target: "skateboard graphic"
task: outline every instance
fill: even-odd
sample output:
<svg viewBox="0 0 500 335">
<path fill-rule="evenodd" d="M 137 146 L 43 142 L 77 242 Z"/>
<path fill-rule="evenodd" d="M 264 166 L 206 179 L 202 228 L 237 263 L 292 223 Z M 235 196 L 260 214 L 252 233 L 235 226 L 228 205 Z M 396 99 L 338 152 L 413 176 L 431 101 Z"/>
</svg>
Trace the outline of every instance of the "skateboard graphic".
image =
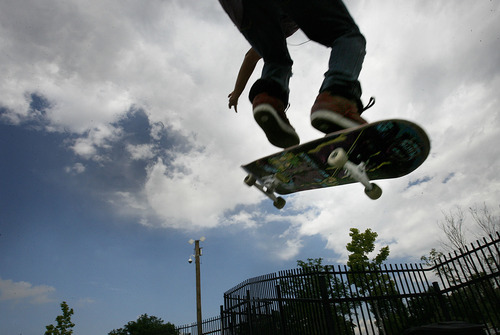
<svg viewBox="0 0 500 335">
<path fill-rule="evenodd" d="M 374 180 L 396 178 L 409 174 L 421 165 L 428 156 L 430 149 L 430 141 L 424 130 L 416 124 L 406 120 L 390 119 L 356 127 L 329 134 L 324 137 L 302 144 L 291 147 L 271 155 L 256 160 L 241 167 L 248 173 L 244 181 L 247 185 L 256 187 L 273 201 L 274 206 L 279 209 L 285 206 L 286 200 L 276 194 L 284 195 L 302 191 L 360 182 L 365 186 L 365 193 L 372 199 L 378 199 L 382 193 L 381 187 L 369 181 Z"/>
</svg>

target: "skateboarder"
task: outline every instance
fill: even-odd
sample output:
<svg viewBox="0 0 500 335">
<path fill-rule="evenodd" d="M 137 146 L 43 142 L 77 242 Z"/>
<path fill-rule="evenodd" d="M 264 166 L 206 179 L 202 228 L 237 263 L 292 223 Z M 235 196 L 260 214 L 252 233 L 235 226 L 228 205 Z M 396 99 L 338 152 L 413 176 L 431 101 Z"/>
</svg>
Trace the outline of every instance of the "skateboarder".
<svg viewBox="0 0 500 335">
<path fill-rule="evenodd" d="M 265 133 L 269 141 L 275 146 L 286 148 L 300 143 L 299 137 L 286 116 L 285 112 L 289 98 L 289 81 L 292 74 L 292 60 L 289 54 L 286 43 L 287 32 L 284 28 L 283 20 L 289 24 L 291 19 L 312 40 L 331 48 L 330 58 L 327 71 L 316 100 L 311 110 L 311 123 L 318 130 L 327 133 L 367 123 L 360 115 L 364 109 L 360 99 L 361 95 L 361 88 L 358 78 L 364 58 L 366 41 L 341 0 L 218 0 L 234 23 L 252 46 L 251 51 L 263 58 L 264 62 L 261 78 L 254 83 L 250 90 L 249 97 L 253 107 L 254 118 Z M 229 107 L 236 106 L 238 95 L 242 92 L 241 83 L 237 81 L 236 89 L 230 95 Z M 249 69 L 253 70 L 258 59 L 249 58 Z M 239 73 L 244 71 L 245 60 Z"/>
</svg>

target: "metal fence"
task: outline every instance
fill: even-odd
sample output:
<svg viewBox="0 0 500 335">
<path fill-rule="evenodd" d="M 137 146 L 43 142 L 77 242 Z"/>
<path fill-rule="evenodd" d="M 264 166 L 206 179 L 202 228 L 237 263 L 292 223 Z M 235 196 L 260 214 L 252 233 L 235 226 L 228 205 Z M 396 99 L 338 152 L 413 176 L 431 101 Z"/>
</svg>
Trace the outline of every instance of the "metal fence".
<svg viewBox="0 0 500 335">
<path fill-rule="evenodd" d="M 224 293 L 224 305 L 219 316 L 203 321 L 202 334 L 298 334 L 345 334 L 349 335 L 364 334 L 401 334 L 408 328 L 445 321 L 458 320 L 483 325 L 485 334 L 500 334 L 500 233 L 443 257 L 433 267 L 424 268 L 419 264 L 386 265 L 353 270 L 345 266 L 324 266 L 314 269 L 296 269 L 283 271 L 249 279 Z M 195 323 L 177 328 L 180 334 L 197 334 L 197 325 Z"/>
</svg>

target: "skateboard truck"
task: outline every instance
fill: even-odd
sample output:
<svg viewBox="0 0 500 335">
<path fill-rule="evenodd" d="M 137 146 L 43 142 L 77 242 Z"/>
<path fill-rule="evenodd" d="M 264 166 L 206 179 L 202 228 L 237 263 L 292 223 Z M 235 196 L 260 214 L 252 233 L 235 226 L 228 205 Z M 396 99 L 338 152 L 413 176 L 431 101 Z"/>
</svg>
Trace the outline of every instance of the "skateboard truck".
<svg viewBox="0 0 500 335">
<path fill-rule="evenodd" d="M 331 166 L 335 168 L 344 169 L 350 177 L 357 181 L 361 183 L 365 186 L 365 193 L 370 199 L 375 200 L 379 198 L 382 194 L 382 190 L 376 183 L 371 183 L 366 173 L 365 165 L 364 161 L 357 165 L 348 160 L 347 154 L 343 148 L 337 148 L 330 154 L 326 162 Z"/>
<path fill-rule="evenodd" d="M 427 159 L 430 149 L 430 141 L 424 130 L 413 122 L 397 119 L 391 119 L 363 125 L 350 129 L 341 130 L 299 145 L 294 146 L 260 158 L 241 166 L 246 173 L 245 183 L 250 186 L 256 186 L 265 196 L 273 201 L 275 207 L 281 208 L 286 204 L 280 195 L 286 199 L 287 195 L 310 190 L 332 187 L 354 183 L 361 183 L 367 196 L 372 199 L 377 199 L 381 197 L 382 189 L 372 182 L 381 179 L 392 179 L 407 175 L 416 169 Z"/>
<path fill-rule="evenodd" d="M 366 163 L 362 162 L 357 165 L 348 160 L 347 154 L 343 148 L 336 148 L 329 156 L 327 160 L 328 165 L 339 169 L 343 169 L 347 172 L 348 176 L 364 185 L 365 187 L 365 193 L 370 199 L 377 200 L 382 194 L 382 190 L 376 183 L 371 183 L 366 173 Z M 282 209 L 285 205 L 287 201 L 283 198 L 275 195 L 274 191 L 277 185 L 275 177 L 270 178 L 261 183 L 254 175 L 248 174 L 244 180 L 245 184 L 249 186 L 254 186 L 258 189 L 273 201 L 273 205 L 277 208 Z"/>
<path fill-rule="evenodd" d="M 274 190 L 276 186 L 274 183 L 274 177 L 261 185 L 252 174 L 248 174 L 243 181 L 249 186 L 254 186 L 260 190 L 263 193 L 273 201 L 273 205 L 278 209 L 282 209 L 286 204 L 286 200 L 282 197 L 278 197 L 274 194 Z"/>
<path fill-rule="evenodd" d="M 327 160 L 328 165 L 332 166 L 332 167 L 345 170 L 349 177 L 359 182 L 365 186 L 365 193 L 370 199 L 377 200 L 382 194 L 382 190 L 376 183 L 371 183 L 366 173 L 366 163 L 362 162 L 357 165 L 348 160 L 347 154 L 343 148 L 336 148 L 329 156 Z M 286 202 L 284 198 L 275 196 L 274 191 L 277 185 L 275 183 L 276 180 L 274 176 L 261 183 L 257 180 L 254 175 L 248 174 L 244 180 L 245 184 L 249 186 L 254 186 L 258 189 L 273 201 L 273 204 L 276 208 L 281 209 L 285 206 Z"/>
</svg>

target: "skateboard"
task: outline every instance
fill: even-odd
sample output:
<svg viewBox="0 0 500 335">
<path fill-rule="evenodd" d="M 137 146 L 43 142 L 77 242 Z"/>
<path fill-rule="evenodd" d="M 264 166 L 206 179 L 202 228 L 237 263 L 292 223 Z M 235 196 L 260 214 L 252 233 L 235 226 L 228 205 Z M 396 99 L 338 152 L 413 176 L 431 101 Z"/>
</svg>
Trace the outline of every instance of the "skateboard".
<svg viewBox="0 0 500 335">
<path fill-rule="evenodd" d="M 391 119 L 367 124 L 357 127 L 343 130 L 329 134 L 324 137 L 302 144 L 297 145 L 271 155 L 256 160 L 241 167 L 249 174 L 243 181 L 249 186 L 254 186 L 272 200 L 275 207 L 282 210 L 286 203 L 284 198 L 275 194 L 284 195 L 309 190 L 359 182 L 365 186 L 365 194 L 372 199 L 378 199 L 382 194 L 382 189 L 370 180 L 375 180 L 395 178 L 409 174 L 421 165 L 428 156 L 430 149 L 430 141 L 424 130 L 419 126 L 409 121 L 396 119 Z"/>
</svg>

